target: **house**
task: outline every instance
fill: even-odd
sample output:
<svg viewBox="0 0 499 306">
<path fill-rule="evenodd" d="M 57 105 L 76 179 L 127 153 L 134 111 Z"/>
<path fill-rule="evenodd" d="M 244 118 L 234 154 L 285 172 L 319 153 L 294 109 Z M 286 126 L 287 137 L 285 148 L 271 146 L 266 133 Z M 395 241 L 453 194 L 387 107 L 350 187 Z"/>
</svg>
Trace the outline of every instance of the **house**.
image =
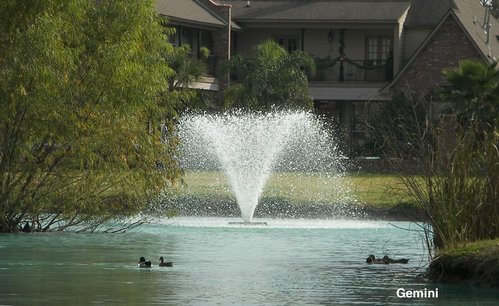
<svg viewBox="0 0 499 306">
<path fill-rule="evenodd" d="M 212 49 L 218 66 L 230 59 L 231 54 L 249 55 L 254 46 L 271 38 L 289 51 L 299 50 L 307 52 L 316 59 L 317 73 L 309 79 L 310 92 L 317 112 L 335 120 L 343 132 L 345 141 L 349 147 L 363 146 L 367 138 L 367 129 L 365 123 L 368 102 L 381 102 L 390 100 L 398 94 L 409 90 L 431 95 L 433 89 L 446 82 L 441 72 L 446 67 L 457 67 L 461 59 L 476 59 L 491 63 L 499 59 L 499 24 L 477 0 L 267 0 L 157 0 L 158 13 L 169 17 L 171 23 L 178 27 L 178 37 L 172 42 L 181 44 L 187 41 L 195 49 L 203 44 Z M 221 90 L 230 82 L 226 75 L 218 74 L 199 88 Z M 204 41 L 205 33 L 211 33 L 211 45 Z"/>
<path fill-rule="evenodd" d="M 155 9 L 160 15 L 168 18 L 168 24 L 176 29 L 175 34 L 170 38 L 170 42 L 175 46 L 189 45 L 194 56 L 201 59 L 201 52 L 202 48 L 207 48 L 210 52 L 207 65 L 208 69 L 207 75 L 198 83 L 194 84 L 194 87 L 205 90 L 216 91 L 220 90 L 220 83 L 224 88 L 228 83 L 228 77 L 222 77 L 219 72 L 221 66 L 230 59 L 231 30 L 240 30 L 240 27 L 231 20 L 231 6 L 217 3 L 209 0 L 157 0 L 155 3 Z"/>
</svg>

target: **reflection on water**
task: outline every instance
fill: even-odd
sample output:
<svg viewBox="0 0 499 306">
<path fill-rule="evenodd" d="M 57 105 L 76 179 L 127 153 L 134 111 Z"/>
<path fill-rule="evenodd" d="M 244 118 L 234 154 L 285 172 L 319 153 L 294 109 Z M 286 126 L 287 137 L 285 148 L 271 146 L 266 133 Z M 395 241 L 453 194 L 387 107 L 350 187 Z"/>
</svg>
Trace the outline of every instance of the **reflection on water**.
<svg viewBox="0 0 499 306">
<path fill-rule="evenodd" d="M 59 233 L 0 235 L 0 304 L 24 305 L 31 304 L 102 304 L 139 305 L 143 304 L 202 305 L 210 304 L 265 305 L 288 304 L 400 304 L 406 302 L 431 305 L 467 304 L 492 305 L 499 299 L 499 291 L 460 286 L 432 284 L 416 276 L 423 271 L 427 261 L 421 237 L 415 231 L 406 231 L 397 227 L 417 228 L 409 223 L 296 220 L 266 220 L 270 225 L 266 227 L 228 226 L 229 219 L 207 218 L 176 218 L 124 234 L 81 234 Z M 412 290 L 439 288 L 439 299 L 410 301 L 397 298 L 396 290 L 401 287 Z M 386 254 L 411 259 L 408 265 L 366 265 L 365 258 L 371 253 L 378 255 Z M 156 266 L 149 270 L 137 268 L 136 263 L 141 255 L 151 259 Z M 159 255 L 174 263 L 173 268 L 161 268 L 157 266 Z"/>
</svg>

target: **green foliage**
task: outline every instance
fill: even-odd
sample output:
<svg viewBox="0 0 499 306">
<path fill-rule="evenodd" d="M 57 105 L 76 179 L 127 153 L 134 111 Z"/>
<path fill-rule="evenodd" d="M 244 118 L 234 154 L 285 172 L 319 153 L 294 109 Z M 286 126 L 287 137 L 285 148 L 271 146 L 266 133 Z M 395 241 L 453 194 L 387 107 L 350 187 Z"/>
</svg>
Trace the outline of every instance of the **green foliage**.
<svg viewBox="0 0 499 306">
<path fill-rule="evenodd" d="M 433 160 L 435 165 L 434 174 L 427 177 L 423 204 L 431 218 L 437 240 L 438 246 L 453 246 L 461 242 L 467 242 L 485 239 L 491 239 L 499 236 L 499 201 L 497 197 L 499 190 L 499 154 L 497 147 L 499 140 L 499 133 L 487 134 L 480 147 L 475 146 L 476 131 L 470 130 L 464 132 L 458 132 L 454 140 L 456 144 L 451 152 L 442 147 L 437 151 Z"/>
<path fill-rule="evenodd" d="M 486 254 L 494 252 L 499 253 L 499 238 L 496 239 L 482 240 L 470 243 L 456 245 L 456 247 L 443 250 L 439 255 L 464 256 L 483 254 L 488 255 Z"/>
<path fill-rule="evenodd" d="M 163 58 L 173 50 L 164 37 L 169 32 L 163 28 L 153 10 L 153 1 L 132 0 L 122 1 L 81 1 L 71 0 L 23 1 L 8 0 L 0 2 L 0 174 L 0 231 L 15 231 L 21 222 L 30 221 L 37 230 L 46 230 L 52 227 L 61 229 L 74 225 L 89 223 L 97 225 L 109 219 L 126 217 L 144 211 L 149 199 L 180 175 L 174 155 L 176 140 L 173 136 L 162 139 L 160 129 L 154 128 L 175 115 L 175 105 L 170 97 L 158 102 L 158 97 L 168 91 L 168 78 L 174 73 Z M 163 165 L 161 172 L 156 165 Z"/>
<path fill-rule="evenodd" d="M 190 47 L 186 46 L 181 46 L 174 49 L 165 56 L 166 61 L 173 70 L 173 74 L 169 78 L 169 85 L 171 90 L 177 89 L 186 88 L 193 83 L 199 80 L 206 72 L 206 66 L 204 62 L 193 57 Z"/>
<path fill-rule="evenodd" d="M 499 118 L 499 71 L 496 70 L 496 61 L 488 66 L 480 62 L 467 60 L 463 60 L 457 69 L 448 69 L 444 70 L 444 74 L 451 85 L 444 93 L 444 97 L 453 103 L 454 111 L 459 118 L 462 124 L 466 127 L 478 122 L 479 128 L 488 131 L 493 131 L 497 125 Z"/>
<path fill-rule="evenodd" d="M 267 110 L 273 107 L 312 108 L 312 101 L 310 97 L 306 70 L 313 71 L 315 68 L 315 64 L 312 58 L 304 53 L 297 51 L 289 53 L 273 41 L 268 41 L 256 47 L 253 58 L 249 59 L 238 56 L 234 56 L 230 63 L 231 73 L 236 76 L 239 82 L 229 87 L 226 92 L 225 101 L 226 107 L 237 107 L 251 109 L 262 109 Z"/>
<path fill-rule="evenodd" d="M 435 245 L 442 248 L 483 239 L 491 239 L 499 237 L 499 154 L 498 146 L 499 140 L 497 104 L 498 100 L 499 75 L 493 65 L 489 66 L 470 61 L 462 61 L 458 69 L 448 69 L 444 71 L 451 86 L 445 91 L 445 96 L 453 107 L 451 114 L 442 114 L 435 110 L 436 102 L 421 98 L 406 96 L 404 107 L 391 109 L 390 115 L 397 127 L 396 131 L 386 128 L 378 132 L 384 137 L 384 150 L 392 157 L 396 156 L 419 166 L 420 176 L 400 176 L 403 181 L 426 214 L 431 226 Z"/>
<path fill-rule="evenodd" d="M 165 55 L 165 59 L 169 67 L 174 71 L 168 78 L 169 91 L 164 95 L 163 99 L 167 101 L 177 101 L 176 111 L 180 113 L 186 110 L 208 109 L 213 108 L 219 108 L 218 104 L 216 99 L 208 93 L 191 87 L 194 83 L 200 81 L 207 71 L 207 67 L 206 62 L 210 54 L 210 50 L 205 47 L 200 48 L 200 60 L 194 56 L 189 46 L 180 46 L 182 47 L 173 48 Z"/>
</svg>

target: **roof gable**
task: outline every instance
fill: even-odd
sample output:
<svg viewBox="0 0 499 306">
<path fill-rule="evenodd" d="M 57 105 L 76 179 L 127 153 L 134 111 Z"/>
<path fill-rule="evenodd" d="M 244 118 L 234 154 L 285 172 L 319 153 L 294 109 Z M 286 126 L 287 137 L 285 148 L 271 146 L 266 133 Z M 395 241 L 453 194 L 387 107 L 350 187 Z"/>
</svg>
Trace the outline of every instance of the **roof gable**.
<svg viewBox="0 0 499 306">
<path fill-rule="evenodd" d="M 477 0 L 455 0 L 456 2 L 461 1 L 464 3 L 455 3 L 458 5 L 452 7 L 443 17 L 438 24 L 413 54 L 406 64 L 389 84 L 382 89 L 383 90 L 391 87 L 399 81 L 416 59 L 432 40 L 435 35 L 437 34 L 444 23 L 448 18 L 452 18 L 470 41 L 476 50 L 478 56 L 479 54 L 483 60 L 489 63 L 495 61 L 497 56 L 499 56 L 499 41 L 495 37 L 495 35 L 499 35 L 499 26 L 497 26 L 498 22 L 492 17 L 491 19 L 492 27 L 491 25 L 489 45 L 486 42 L 486 36 L 482 28 L 476 20 L 470 18 L 473 14 L 473 12 L 478 12 L 480 8 L 485 10 Z M 469 4 L 473 5 L 473 10 L 469 10 Z M 476 4 L 480 5 L 477 8 Z"/>
<path fill-rule="evenodd" d="M 490 16 L 489 24 L 490 24 L 488 43 L 487 40 L 487 35 L 484 29 L 483 24 L 485 9 L 479 2 L 479 0 L 453 0 L 455 4 L 456 8 L 453 12 L 458 19 L 461 25 L 480 50 L 486 60 L 490 62 L 499 60 L 499 40 L 495 37 L 499 35 L 499 22 L 492 16 Z"/>
</svg>

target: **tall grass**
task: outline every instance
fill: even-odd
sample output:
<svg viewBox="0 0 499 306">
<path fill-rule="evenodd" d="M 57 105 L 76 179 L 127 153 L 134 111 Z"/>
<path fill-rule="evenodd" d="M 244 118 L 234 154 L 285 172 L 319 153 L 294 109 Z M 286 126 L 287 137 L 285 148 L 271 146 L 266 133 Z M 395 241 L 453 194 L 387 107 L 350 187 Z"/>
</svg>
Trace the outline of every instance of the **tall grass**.
<svg viewBox="0 0 499 306">
<path fill-rule="evenodd" d="M 435 244 L 438 247 L 454 246 L 463 242 L 470 242 L 483 239 L 492 239 L 499 236 L 499 153 L 497 149 L 498 134 L 486 135 L 486 139 L 478 145 L 472 132 L 465 135 L 456 135 L 457 141 L 455 148 L 449 153 L 432 154 L 432 160 L 426 165 L 430 167 L 423 170 L 424 180 L 417 181 L 412 177 L 401 177 L 417 201 L 425 211 L 430 221 L 434 232 Z"/>
<path fill-rule="evenodd" d="M 499 237 L 499 133 L 497 129 L 483 130 L 476 124 L 463 126 L 455 116 L 436 116 L 434 110 L 435 103 L 422 99 L 409 99 L 393 113 L 397 131 L 391 130 L 382 125 L 378 127 L 384 143 L 384 149 L 388 156 L 418 164 L 420 169 L 418 175 L 404 175 L 401 170 L 400 178 L 407 187 L 412 196 L 425 212 L 430 225 L 424 228 L 433 236 L 433 245 L 439 248 L 452 247 L 462 243 Z M 409 144 L 409 149 L 404 150 L 400 143 Z"/>
</svg>

